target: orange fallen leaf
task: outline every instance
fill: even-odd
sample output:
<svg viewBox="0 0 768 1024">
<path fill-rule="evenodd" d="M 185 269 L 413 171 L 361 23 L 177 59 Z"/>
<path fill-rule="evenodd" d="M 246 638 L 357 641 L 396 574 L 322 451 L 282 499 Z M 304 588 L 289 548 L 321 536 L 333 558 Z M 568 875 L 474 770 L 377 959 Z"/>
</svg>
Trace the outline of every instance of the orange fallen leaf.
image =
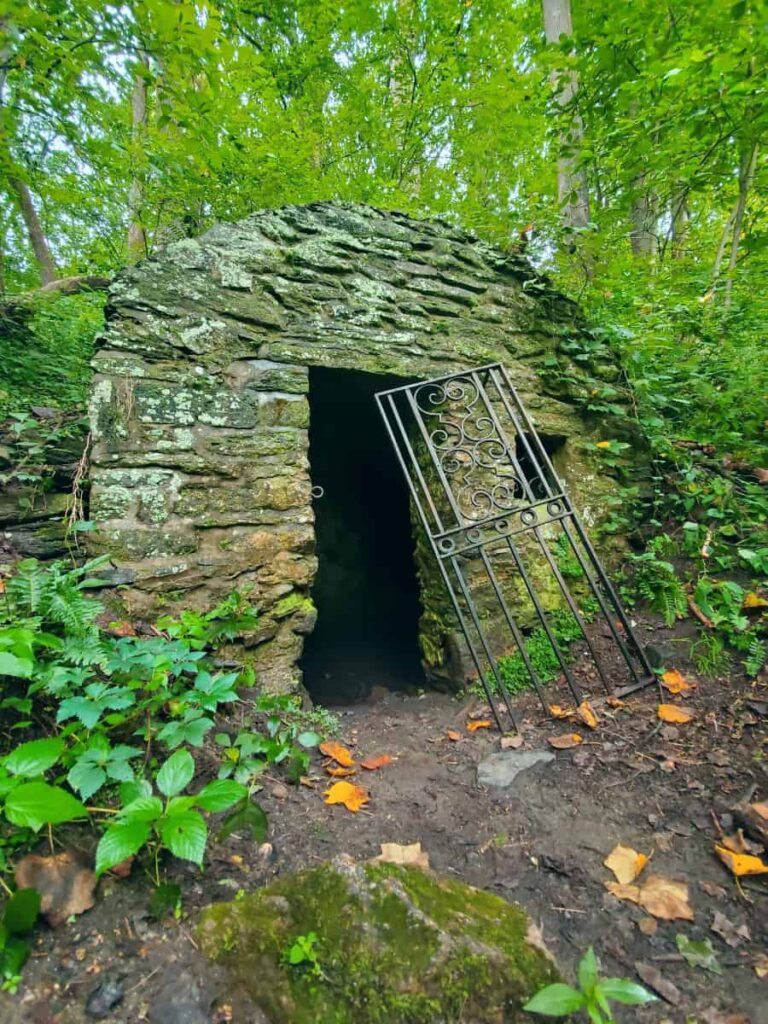
<svg viewBox="0 0 768 1024">
<path fill-rule="evenodd" d="M 564 707 L 558 704 L 549 705 L 549 712 L 551 716 L 556 719 L 566 719 L 572 717 L 575 713 L 572 708 Z"/>
<path fill-rule="evenodd" d="M 619 698 L 611 696 L 606 698 L 606 704 L 611 707 L 617 709 L 621 708 L 626 707 L 626 703 Z"/>
<path fill-rule="evenodd" d="M 391 763 L 393 759 L 388 755 L 384 754 L 367 758 L 361 762 L 361 766 L 365 769 L 370 771 L 374 771 Z"/>
<path fill-rule="evenodd" d="M 768 865 L 759 857 L 746 854 L 738 854 L 716 843 L 714 848 L 717 855 L 736 877 L 764 874 L 768 874 Z"/>
<path fill-rule="evenodd" d="M 330 805 L 337 804 L 343 804 L 349 811 L 356 812 L 360 810 L 362 806 L 368 803 L 370 798 L 367 790 L 350 782 L 342 781 L 333 784 L 325 793 L 325 803 Z"/>
<path fill-rule="evenodd" d="M 745 596 L 743 601 L 742 608 L 746 610 L 768 608 L 768 600 L 753 592 L 748 592 Z"/>
<path fill-rule="evenodd" d="M 349 750 L 339 743 L 332 741 L 324 741 L 319 748 L 322 753 L 336 761 L 340 765 L 348 768 L 354 766 L 355 763 L 351 756 Z"/>
<path fill-rule="evenodd" d="M 762 979 L 768 977 L 768 954 L 757 954 L 753 962 L 753 967 L 758 978 Z"/>
<path fill-rule="evenodd" d="M 568 749 L 577 746 L 583 742 L 583 737 L 576 733 L 572 733 L 548 738 L 548 742 L 554 749 Z"/>
<path fill-rule="evenodd" d="M 446 734 L 449 740 L 454 741 L 452 742 L 457 742 L 461 739 L 461 735 L 458 731 L 449 729 Z"/>
<path fill-rule="evenodd" d="M 613 895 L 619 899 L 631 901 L 635 903 L 639 903 L 640 891 L 640 886 L 627 883 L 613 882 L 605 882 L 605 888 Z"/>
<path fill-rule="evenodd" d="M 596 729 L 598 725 L 598 719 L 589 702 L 585 700 L 578 706 L 577 711 L 578 716 L 589 729 Z"/>
<path fill-rule="evenodd" d="M 640 874 L 648 862 L 647 856 L 632 849 L 618 844 L 605 859 L 602 863 L 612 871 L 619 883 L 624 884 L 632 883 Z"/>
<path fill-rule="evenodd" d="M 748 805 L 751 810 L 761 818 L 766 821 L 768 821 L 768 803 L 753 803 Z"/>
<path fill-rule="evenodd" d="M 468 721 L 465 726 L 469 732 L 473 732 L 479 730 L 479 729 L 490 728 L 492 724 L 490 720 L 480 719 L 478 720 Z"/>
<path fill-rule="evenodd" d="M 662 674 L 661 679 L 661 684 L 673 695 L 686 691 L 692 688 L 691 686 L 677 669 L 672 669 Z"/>
<path fill-rule="evenodd" d="M 690 722 L 694 714 L 676 705 L 668 704 L 658 704 L 658 718 L 668 723 L 683 724 Z"/>
<path fill-rule="evenodd" d="M 329 776 L 342 778 L 356 775 L 356 768 L 339 767 L 335 767 L 329 764 L 325 766 L 325 771 Z"/>
<path fill-rule="evenodd" d="M 611 441 L 603 440 L 605 441 L 600 441 L 595 444 L 598 449 L 609 449 L 611 446 Z"/>
</svg>

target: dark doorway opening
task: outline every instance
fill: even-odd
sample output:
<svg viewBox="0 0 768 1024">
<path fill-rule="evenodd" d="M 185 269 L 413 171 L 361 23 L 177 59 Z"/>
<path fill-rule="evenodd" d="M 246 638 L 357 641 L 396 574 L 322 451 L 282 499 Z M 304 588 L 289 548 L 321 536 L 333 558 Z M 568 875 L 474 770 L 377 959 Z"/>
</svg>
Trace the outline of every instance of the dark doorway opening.
<svg viewBox="0 0 768 1024">
<path fill-rule="evenodd" d="M 309 432 L 310 471 L 313 485 L 324 490 L 314 502 L 318 569 L 312 593 L 318 612 L 317 626 L 307 639 L 301 664 L 305 686 L 313 698 L 327 705 L 365 699 L 374 687 L 403 691 L 425 685 L 418 647 L 419 594 L 414 565 L 414 547 L 407 486 L 390 445 L 373 397 L 375 392 L 405 383 L 399 378 L 347 370 L 309 368 L 310 427 Z"/>
</svg>

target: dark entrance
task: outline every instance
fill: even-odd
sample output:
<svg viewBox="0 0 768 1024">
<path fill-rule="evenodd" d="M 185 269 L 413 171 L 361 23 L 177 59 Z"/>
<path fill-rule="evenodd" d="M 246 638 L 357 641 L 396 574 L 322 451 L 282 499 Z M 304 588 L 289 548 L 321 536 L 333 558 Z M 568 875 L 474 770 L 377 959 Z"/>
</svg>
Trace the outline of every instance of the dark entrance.
<svg viewBox="0 0 768 1024">
<path fill-rule="evenodd" d="M 425 684 L 418 646 L 419 595 L 413 557 L 414 548 L 407 484 L 394 457 L 373 397 L 375 392 L 402 384 L 402 379 L 347 370 L 309 368 L 310 429 L 309 434 L 310 471 L 313 484 L 324 491 L 314 502 L 318 569 L 312 593 L 318 612 L 317 626 L 307 639 L 301 665 L 304 683 L 313 698 L 326 705 L 365 699 L 374 685 L 402 691 Z"/>
</svg>

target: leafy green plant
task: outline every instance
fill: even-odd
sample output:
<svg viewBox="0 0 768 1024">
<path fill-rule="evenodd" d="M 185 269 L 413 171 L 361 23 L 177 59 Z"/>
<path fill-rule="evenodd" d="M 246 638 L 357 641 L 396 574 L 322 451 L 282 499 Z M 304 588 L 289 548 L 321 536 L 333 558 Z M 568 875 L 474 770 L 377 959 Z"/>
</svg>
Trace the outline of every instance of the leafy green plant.
<svg viewBox="0 0 768 1024">
<path fill-rule="evenodd" d="M 187 750 L 177 750 L 164 763 L 156 774 L 155 785 L 161 796 L 156 795 L 148 782 L 126 784 L 122 790 L 125 802 L 99 841 L 96 856 L 96 871 L 98 875 L 139 852 L 150 841 L 155 851 L 155 881 L 160 884 L 158 856 L 161 849 L 168 849 L 174 856 L 202 865 L 208 834 L 208 827 L 200 811 L 218 812 L 227 810 L 247 796 L 246 788 L 233 780 L 216 780 L 206 785 L 196 794 L 188 796 L 180 795 L 193 779 L 196 764 Z"/>
<path fill-rule="evenodd" d="M 718 635 L 704 630 L 699 637 L 690 647 L 690 656 L 698 673 L 716 677 L 725 675 L 730 668 L 731 660 L 727 652 L 725 643 Z"/>
<path fill-rule="evenodd" d="M 540 682 L 547 682 L 556 678 L 562 670 L 560 662 L 545 630 L 540 627 L 531 631 L 524 641 L 528 658 Z M 510 654 L 498 657 L 496 665 L 502 681 L 508 692 L 513 694 L 524 691 L 532 686 L 531 678 L 522 655 L 518 650 Z M 567 661 L 571 659 L 569 646 L 583 636 L 575 616 L 563 609 L 554 612 L 550 617 L 550 629 L 559 649 Z M 497 687 L 495 676 L 489 675 L 488 683 L 494 691 Z"/>
<path fill-rule="evenodd" d="M 655 996 L 640 985 L 628 979 L 616 978 L 600 978 L 598 974 L 598 964 L 594 949 L 590 947 L 580 962 L 578 972 L 578 988 L 562 983 L 551 984 L 543 988 L 522 1008 L 529 1012 L 551 1017 L 566 1017 L 581 1010 L 585 1012 L 592 1024 L 613 1024 L 610 1002 L 616 1002 L 628 1005 L 642 1005 L 656 1000 Z"/>
<path fill-rule="evenodd" d="M 283 956 L 283 962 L 293 967 L 304 967 L 309 969 L 312 975 L 318 978 L 326 977 L 321 966 L 317 949 L 318 937 L 314 931 L 296 937 L 292 944 L 287 948 Z"/>
<path fill-rule="evenodd" d="M 677 619 L 684 617 L 688 610 L 687 596 L 682 582 L 679 578 L 674 565 L 658 555 L 664 541 L 668 540 L 664 534 L 649 543 L 649 549 L 644 553 L 631 559 L 635 571 L 634 580 L 636 589 L 641 598 L 645 600 L 651 609 L 663 615 L 666 625 L 671 627 Z"/>
<path fill-rule="evenodd" d="M 41 899 L 40 895 L 35 889 L 20 889 L 9 896 L 5 904 L 0 922 L 0 988 L 4 991 L 15 992 L 20 980 L 21 970 L 29 954 L 29 944 L 25 937 L 33 928 L 39 915 Z"/>
</svg>

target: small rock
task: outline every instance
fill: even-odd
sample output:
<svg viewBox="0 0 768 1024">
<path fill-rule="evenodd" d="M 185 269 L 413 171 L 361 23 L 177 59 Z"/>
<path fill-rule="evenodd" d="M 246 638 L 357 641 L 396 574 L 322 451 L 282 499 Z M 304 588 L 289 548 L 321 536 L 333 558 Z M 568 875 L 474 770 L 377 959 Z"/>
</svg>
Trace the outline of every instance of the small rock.
<svg viewBox="0 0 768 1024">
<path fill-rule="evenodd" d="M 270 790 L 272 796 L 280 800 L 288 799 L 289 793 L 288 787 L 281 783 L 277 783 Z"/>
<path fill-rule="evenodd" d="M 85 1010 L 88 1015 L 96 1019 L 105 1019 L 109 1017 L 114 1009 L 122 1000 L 124 996 L 124 989 L 122 983 L 113 977 L 105 976 L 86 997 Z"/>
<path fill-rule="evenodd" d="M 184 970 L 180 971 L 169 968 L 162 979 L 158 996 L 150 1007 L 148 1013 L 148 1020 L 153 1024 L 209 1024 L 210 1016 L 210 1007 L 213 1000 L 212 993 L 191 972 Z"/>
<path fill-rule="evenodd" d="M 555 760 L 555 754 L 549 751 L 540 750 L 510 750 L 498 752 L 490 755 L 480 762 L 477 769 L 477 780 L 479 784 L 499 788 L 507 788 L 511 786 L 515 779 L 520 773 L 540 764 L 546 765 Z"/>
</svg>

